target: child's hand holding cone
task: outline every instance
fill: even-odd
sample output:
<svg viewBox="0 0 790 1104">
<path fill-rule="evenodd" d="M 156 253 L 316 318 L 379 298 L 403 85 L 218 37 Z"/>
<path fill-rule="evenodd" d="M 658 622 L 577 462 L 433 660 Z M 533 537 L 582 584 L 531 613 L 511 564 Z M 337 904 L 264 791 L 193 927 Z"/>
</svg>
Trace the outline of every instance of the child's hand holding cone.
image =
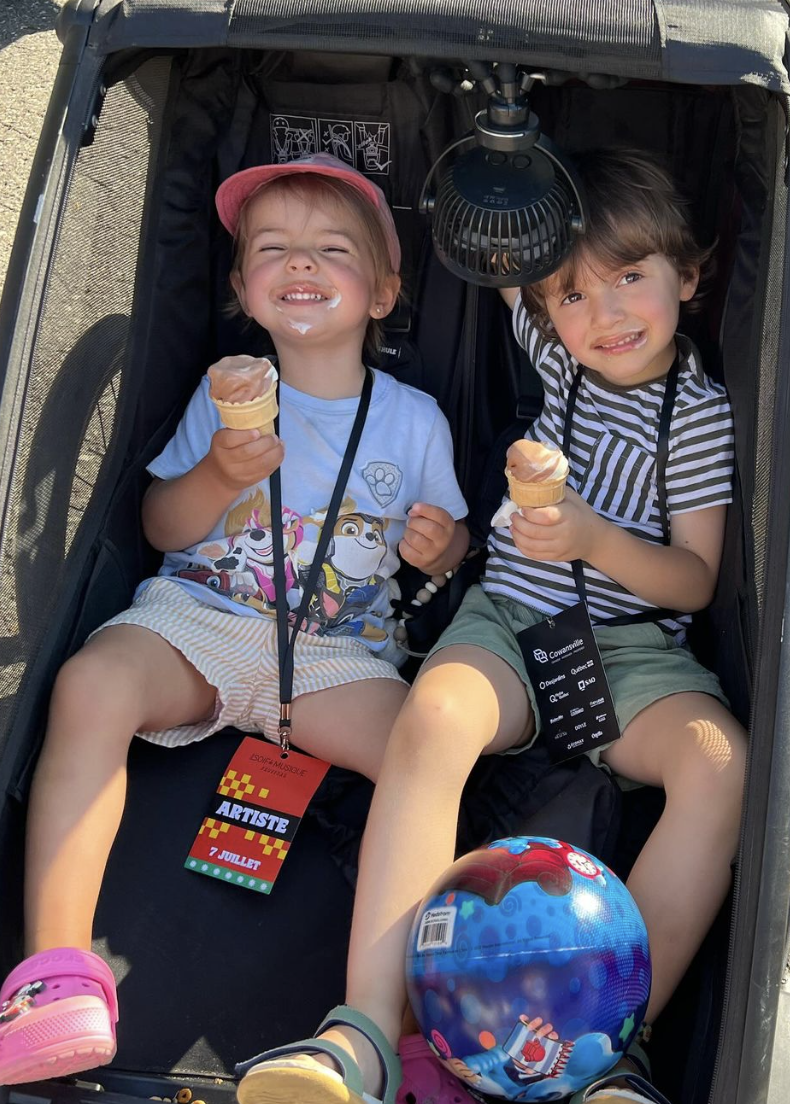
<svg viewBox="0 0 790 1104">
<path fill-rule="evenodd" d="M 224 358 L 208 370 L 211 398 L 218 410 L 224 427 L 213 435 L 208 461 L 223 484 L 237 491 L 254 485 L 269 477 L 281 464 L 284 456 L 284 444 L 274 433 L 274 422 L 277 412 L 276 386 L 277 371 L 267 359 L 241 355 Z"/>
</svg>

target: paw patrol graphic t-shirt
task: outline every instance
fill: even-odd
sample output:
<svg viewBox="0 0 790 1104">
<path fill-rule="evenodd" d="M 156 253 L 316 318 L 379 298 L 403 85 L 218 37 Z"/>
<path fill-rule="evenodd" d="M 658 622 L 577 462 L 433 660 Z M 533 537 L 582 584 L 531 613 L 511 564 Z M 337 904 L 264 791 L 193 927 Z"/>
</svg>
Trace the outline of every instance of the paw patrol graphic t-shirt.
<svg viewBox="0 0 790 1104">
<path fill-rule="evenodd" d="M 388 580 L 398 567 L 397 547 L 404 534 L 409 509 L 416 501 L 441 506 L 456 520 L 466 517 L 467 509 L 455 476 L 449 425 L 433 398 L 376 370 L 369 410 L 321 572 L 308 611 L 305 632 L 356 637 L 376 652 L 390 651 L 390 594 Z M 300 392 L 280 382 L 280 435 L 287 449 L 281 470 L 283 534 L 287 600 L 290 611 L 297 609 L 356 414 L 359 398 L 328 400 Z M 275 596 L 269 479 L 242 492 L 211 533 L 185 551 L 166 553 L 159 574 L 176 580 L 202 601 L 247 616 L 273 615 Z M 172 439 L 147 470 L 160 479 L 173 479 L 192 469 L 208 453 L 212 437 L 222 424 L 210 396 L 207 375 L 193 396 Z"/>
</svg>

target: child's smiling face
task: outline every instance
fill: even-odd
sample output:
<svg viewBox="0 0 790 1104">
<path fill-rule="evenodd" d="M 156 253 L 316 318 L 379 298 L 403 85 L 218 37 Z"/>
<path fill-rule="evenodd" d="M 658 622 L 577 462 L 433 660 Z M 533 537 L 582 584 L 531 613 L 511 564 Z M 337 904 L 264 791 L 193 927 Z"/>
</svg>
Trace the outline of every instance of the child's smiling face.
<svg viewBox="0 0 790 1104">
<path fill-rule="evenodd" d="M 675 355 L 675 336 L 681 302 L 691 299 L 696 289 L 699 276 L 683 277 L 665 255 L 656 253 L 616 270 L 600 270 L 592 260 L 579 266 L 576 282 L 570 290 L 565 290 L 561 272 L 548 280 L 545 290 L 546 309 L 557 336 L 569 352 L 582 364 L 598 372 L 610 383 L 622 386 L 637 386 L 666 375 Z"/>
<path fill-rule="evenodd" d="M 369 318 L 379 319 L 388 314 L 395 300 L 388 289 L 378 289 L 373 258 L 362 228 L 352 214 L 331 203 L 308 203 L 297 195 L 278 190 L 268 195 L 266 189 L 251 199 L 243 216 L 246 221 L 246 244 L 240 270 L 231 278 L 243 309 L 271 334 L 274 341 L 291 344 L 321 342 L 331 345 L 362 345 Z"/>
</svg>

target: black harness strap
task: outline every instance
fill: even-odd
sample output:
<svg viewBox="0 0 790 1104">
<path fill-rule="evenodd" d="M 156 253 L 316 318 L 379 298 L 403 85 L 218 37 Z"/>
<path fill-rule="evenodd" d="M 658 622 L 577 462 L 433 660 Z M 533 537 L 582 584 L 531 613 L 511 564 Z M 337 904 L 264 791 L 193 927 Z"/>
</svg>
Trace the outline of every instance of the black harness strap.
<svg viewBox="0 0 790 1104">
<path fill-rule="evenodd" d="M 363 430 L 372 392 L 373 373 L 367 368 L 354 421 L 311 565 L 303 588 L 302 599 L 295 615 L 290 637 L 288 631 L 288 610 L 286 598 L 282 516 L 281 483 L 279 468 L 270 477 L 272 516 L 272 529 L 280 691 L 280 718 L 278 731 L 282 757 L 287 756 L 290 747 L 294 652 L 295 641 L 307 614 L 332 534 L 355 455 Z M 279 413 L 275 422 L 275 432 L 279 432 Z"/>
<path fill-rule="evenodd" d="M 662 527 L 664 545 L 670 544 L 670 522 L 665 479 L 669 452 L 669 432 L 677 391 L 679 375 L 679 359 L 677 354 L 667 375 L 659 422 L 656 458 L 656 475 L 658 504 Z M 597 622 L 605 626 L 629 625 L 662 620 L 666 618 L 676 619 L 679 615 L 677 611 L 659 608 L 652 608 L 641 613 L 623 615 Z M 568 396 L 563 433 L 563 452 L 569 460 L 573 417 L 579 388 L 585 369 L 581 364 L 572 381 Z M 583 561 L 575 559 L 571 564 L 575 583 L 580 600 L 586 604 L 587 598 Z"/>
</svg>

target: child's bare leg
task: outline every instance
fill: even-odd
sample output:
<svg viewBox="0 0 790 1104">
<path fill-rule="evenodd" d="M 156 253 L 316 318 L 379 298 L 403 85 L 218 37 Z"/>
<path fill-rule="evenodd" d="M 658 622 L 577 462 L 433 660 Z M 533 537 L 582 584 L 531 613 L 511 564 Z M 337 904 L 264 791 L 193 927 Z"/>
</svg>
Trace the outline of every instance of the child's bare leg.
<svg viewBox="0 0 790 1104">
<path fill-rule="evenodd" d="M 409 685 L 393 679 L 371 678 L 303 695 L 295 699 L 292 708 L 293 744 L 298 748 L 338 766 L 357 771 L 375 782 L 378 778 L 391 730 L 409 692 Z M 380 1076 L 378 1060 L 366 1041 L 353 1033 L 356 1047 L 341 1037 L 339 1032 L 332 1030 L 325 1036 L 345 1046 L 357 1060 L 367 1079 L 375 1083 Z M 335 1066 L 331 1059 L 316 1055 L 316 1059 L 331 1068 Z"/>
<path fill-rule="evenodd" d="M 28 819 L 25 898 L 26 954 L 61 946 L 91 948 L 92 924 L 102 876 L 124 807 L 128 748 L 135 731 L 153 731 L 205 719 L 213 710 L 216 692 L 176 649 L 155 633 L 139 626 L 124 625 L 107 627 L 64 665 L 58 676 L 52 698 L 47 734 L 33 782 Z"/>
<path fill-rule="evenodd" d="M 408 684 L 387 678 L 371 678 L 299 696 L 294 702 L 292 708 L 293 739 L 295 746 L 334 765 L 356 771 L 376 782 L 392 727 L 409 691 Z"/>
<path fill-rule="evenodd" d="M 371 807 L 363 843 L 351 939 L 346 1001 L 370 1017 L 383 1031 L 393 1046 L 397 1046 L 405 1002 L 404 964 L 409 929 L 417 903 L 432 883 L 453 861 L 461 790 L 480 752 L 503 750 L 518 743 L 532 727 L 532 716 L 524 685 L 507 663 L 482 648 L 455 646 L 444 649 L 423 669 L 393 727 Z M 349 1051 L 361 1067 L 367 1091 L 376 1094 L 380 1087 L 381 1070 L 371 1047 L 355 1031 L 334 1028 L 324 1035 Z"/>
<path fill-rule="evenodd" d="M 731 881 L 731 863 L 737 851 L 745 760 L 746 737 L 741 727 L 716 699 L 701 693 L 681 693 L 659 700 L 636 716 L 620 740 L 602 755 L 613 771 L 633 780 L 664 788 L 667 800 L 664 812 L 636 862 L 628 882 L 647 925 L 653 969 L 653 984 L 646 1016 L 648 1024 L 660 1013 L 686 970 L 726 897 Z"/>
</svg>

